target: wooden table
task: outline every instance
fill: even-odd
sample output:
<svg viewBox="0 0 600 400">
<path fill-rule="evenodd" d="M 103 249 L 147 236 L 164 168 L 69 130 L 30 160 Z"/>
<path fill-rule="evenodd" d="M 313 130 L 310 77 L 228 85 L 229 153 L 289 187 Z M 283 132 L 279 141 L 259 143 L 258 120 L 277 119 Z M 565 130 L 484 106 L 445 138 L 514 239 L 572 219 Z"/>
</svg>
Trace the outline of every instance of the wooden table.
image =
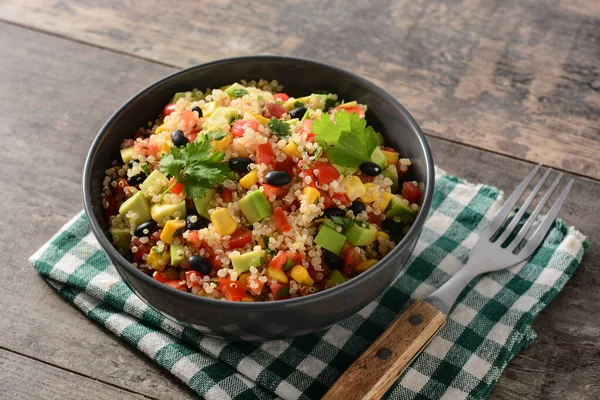
<svg viewBox="0 0 600 400">
<path fill-rule="evenodd" d="M 600 155 L 600 2 L 596 0 L 406 0 L 350 3 L 342 0 L 307 2 L 281 0 L 275 5 L 268 2 L 166 1 L 154 3 L 140 1 L 4 0 L 0 3 L 0 157 L 2 161 L 0 232 L 0 296 L 5 314 L 0 320 L 0 398 L 112 399 L 119 398 L 173 399 L 194 397 L 182 384 L 92 322 L 56 294 L 29 265 L 26 258 L 81 208 L 80 172 L 88 148 L 101 124 L 122 102 L 149 83 L 179 68 L 223 57 L 261 53 L 287 54 L 317 59 L 350 69 L 386 88 L 412 111 L 428 136 L 437 165 L 465 179 L 493 184 L 510 192 L 535 162 L 541 162 L 576 177 L 576 185 L 561 216 L 589 235 L 592 246 L 574 277 L 534 324 L 538 339 L 509 365 L 492 393 L 492 398 L 600 399 L 600 261 L 599 240 Z"/>
</svg>

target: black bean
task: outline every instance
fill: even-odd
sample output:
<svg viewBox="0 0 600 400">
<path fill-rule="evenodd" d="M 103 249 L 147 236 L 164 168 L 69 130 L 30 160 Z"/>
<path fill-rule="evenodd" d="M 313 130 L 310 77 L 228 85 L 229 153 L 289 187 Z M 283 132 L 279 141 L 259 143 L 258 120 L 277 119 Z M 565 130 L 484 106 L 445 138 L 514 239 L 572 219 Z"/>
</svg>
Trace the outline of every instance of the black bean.
<svg viewBox="0 0 600 400">
<path fill-rule="evenodd" d="M 186 225 L 187 229 L 192 230 L 197 230 L 202 229 L 208 227 L 209 223 L 204 217 L 194 214 L 188 214 L 186 218 Z"/>
<path fill-rule="evenodd" d="M 184 146 L 188 143 L 188 139 L 186 138 L 184 134 L 181 130 L 177 129 L 171 133 L 171 139 L 173 143 L 176 147 L 180 147 Z"/>
<path fill-rule="evenodd" d="M 197 112 L 199 117 L 203 117 L 203 113 L 201 108 L 198 106 L 196 106 L 192 108 L 192 112 L 193 111 Z"/>
<path fill-rule="evenodd" d="M 229 160 L 229 167 L 232 171 L 240 173 L 245 173 L 249 171 L 249 165 L 254 162 L 252 160 L 248 158 L 237 157 Z"/>
<path fill-rule="evenodd" d="M 324 211 L 324 215 L 327 217 L 334 217 L 332 216 L 339 217 L 344 217 L 346 213 L 345 211 L 337 207 L 333 206 L 331 207 L 330 207 Z"/>
<path fill-rule="evenodd" d="M 134 232 L 135 236 L 139 237 L 148 236 L 156 229 L 157 225 L 156 221 L 151 220 L 141 224 L 136 228 Z"/>
<path fill-rule="evenodd" d="M 360 213 L 366 210 L 366 208 L 365 204 L 357 200 L 355 201 L 353 201 L 351 207 L 350 205 L 349 210 L 353 211 L 354 215 L 356 216 Z"/>
<path fill-rule="evenodd" d="M 291 182 L 291 176 L 285 171 L 271 171 L 266 174 L 266 179 L 267 183 L 276 186 L 282 186 L 287 184 Z"/>
<path fill-rule="evenodd" d="M 359 165 L 360 170 L 366 175 L 371 176 L 376 176 L 382 173 L 382 169 L 379 165 L 375 163 L 370 161 L 366 161 Z"/>
<path fill-rule="evenodd" d="M 390 236 L 397 237 L 402 235 L 404 226 L 401 222 L 396 222 L 392 219 L 385 219 L 382 223 L 382 228 L 387 231 L 390 235 Z"/>
<path fill-rule="evenodd" d="M 141 172 L 138 174 L 127 178 L 127 181 L 130 186 L 134 186 L 138 185 L 143 182 L 146 178 L 146 174 L 143 172 Z"/>
<path fill-rule="evenodd" d="M 339 269 L 343 268 L 343 259 L 337 255 L 331 252 L 327 251 L 325 251 L 324 256 L 324 260 L 327 265 L 330 269 Z"/>
<path fill-rule="evenodd" d="M 212 268 L 209 262 L 202 257 L 198 255 L 194 255 L 189 257 L 189 264 L 191 268 L 192 269 L 204 275 L 209 274 Z"/>
<path fill-rule="evenodd" d="M 300 119 L 303 118 L 303 117 L 307 111 L 307 109 L 303 107 L 299 107 L 290 111 L 289 114 L 291 118 L 296 118 Z"/>
<path fill-rule="evenodd" d="M 132 168 L 135 162 L 138 162 L 138 160 L 133 159 L 131 160 L 127 163 L 127 164 L 129 168 Z"/>
</svg>

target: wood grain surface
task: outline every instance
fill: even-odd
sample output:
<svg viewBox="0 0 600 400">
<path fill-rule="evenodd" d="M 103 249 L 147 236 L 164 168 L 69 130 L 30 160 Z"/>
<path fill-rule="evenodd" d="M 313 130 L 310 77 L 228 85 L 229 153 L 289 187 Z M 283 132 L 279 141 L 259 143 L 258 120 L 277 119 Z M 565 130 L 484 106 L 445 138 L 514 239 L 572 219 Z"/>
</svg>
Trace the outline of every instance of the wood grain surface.
<svg viewBox="0 0 600 400">
<path fill-rule="evenodd" d="M 347 9 L 334 0 L 307 5 L 284 0 L 277 11 L 265 3 L 179 3 L 170 11 L 138 2 L 4 1 L 0 2 L 0 17 L 12 24 L 0 23 L 0 126 L 3 194 L 0 198 L 0 277 L 10 284 L 0 287 L 4 315 L 0 322 L 0 360 L 12 369 L 35 369 L 40 376 L 58 373 L 66 388 L 88 387 L 118 399 L 140 395 L 158 399 L 193 398 L 193 394 L 172 377 L 83 316 L 48 287 L 28 263 L 26 258 L 81 208 L 80 177 L 85 154 L 99 127 L 124 100 L 151 82 L 175 70 L 171 65 L 183 66 L 223 56 L 264 52 L 282 52 L 329 61 L 356 71 L 385 86 L 414 113 L 428 133 L 437 165 L 468 180 L 493 184 L 510 193 L 531 167 L 531 161 L 548 163 L 575 174 L 598 178 L 600 61 L 600 3 L 593 1 L 436 1 L 422 0 L 381 2 L 381 10 L 365 5 Z M 506 368 L 490 398 L 600 399 L 600 250 L 596 249 L 600 231 L 600 182 L 579 176 L 561 215 L 567 223 L 576 225 L 590 237 L 591 247 L 575 276 L 533 324 L 539 338 Z M 61 393 L 50 390 L 44 395 L 0 378 L 0 398 L 7 392 L 16 398 L 64 399 Z M 223 21 L 241 21 L 224 26 Z"/>
<path fill-rule="evenodd" d="M 446 322 L 446 315 L 431 305 L 423 301 L 416 301 L 385 330 L 351 365 L 330 388 L 322 400 L 355 399 L 369 400 L 382 398 L 389 389 L 412 362 L 424 349 Z"/>
<path fill-rule="evenodd" d="M 333 0 L 305 2 L 286 0 L 275 3 L 252 1 L 179 1 L 168 9 L 149 2 L 110 0 L 98 2 L 31 0 L 5 0 L 0 3 L 0 18 L 16 23 L 171 65 L 182 67 L 218 58 L 261 53 L 274 53 L 306 57 L 331 63 L 357 72 L 386 88 L 410 109 L 428 134 L 518 158 L 538 162 L 586 176 L 600 178 L 600 159 L 596 153 L 600 139 L 600 64 L 600 7 L 597 0 L 529 0 L 439 0 L 358 1 L 349 6 L 345 0 Z"/>
</svg>

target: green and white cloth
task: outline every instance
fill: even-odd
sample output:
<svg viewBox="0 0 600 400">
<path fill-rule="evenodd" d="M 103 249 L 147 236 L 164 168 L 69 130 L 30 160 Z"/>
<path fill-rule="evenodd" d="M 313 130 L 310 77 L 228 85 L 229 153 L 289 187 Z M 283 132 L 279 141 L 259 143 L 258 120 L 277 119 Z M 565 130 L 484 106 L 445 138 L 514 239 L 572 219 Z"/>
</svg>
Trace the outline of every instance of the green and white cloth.
<svg viewBox="0 0 600 400">
<path fill-rule="evenodd" d="M 463 266 L 481 231 L 499 210 L 501 191 L 489 186 L 471 184 L 438 171 L 433 206 L 417 245 L 405 269 L 393 285 L 357 314 L 322 332 L 290 340 L 252 343 L 229 342 L 213 338 L 170 321 L 141 301 L 123 282 L 91 233 L 85 215 L 80 213 L 69 222 L 47 243 L 29 259 L 45 280 L 89 317 L 149 357 L 206 399 L 316 399 L 321 397 L 336 379 L 386 328 L 407 306 L 411 299 L 421 299 L 445 282 Z M 451 312 L 446 325 L 388 392 L 385 399 L 479 399 L 486 398 L 505 367 L 517 353 L 536 339 L 530 323 L 563 287 L 577 268 L 588 245 L 586 237 L 557 220 L 542 246 L 531 260 L 507 270 L 489 274 L 471 283 Z"/>
</svg>

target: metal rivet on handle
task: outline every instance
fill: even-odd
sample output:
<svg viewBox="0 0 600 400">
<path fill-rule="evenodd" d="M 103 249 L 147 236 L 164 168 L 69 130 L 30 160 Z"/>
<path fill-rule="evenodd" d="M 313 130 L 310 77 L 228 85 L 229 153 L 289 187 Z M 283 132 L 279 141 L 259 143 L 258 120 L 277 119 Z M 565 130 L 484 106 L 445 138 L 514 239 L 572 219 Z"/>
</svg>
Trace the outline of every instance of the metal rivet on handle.
<svg viewBox="0 0 600 400">
<path fill-rule="evenodd" d="M 417 325 L 421 324 L 423 321 L 423 319 L 418 315 L 413 315 L 409 317 L 409 323 L 416 326 Z"/>
<path fill-rule="evenodd" d="M 378 357 L 382 359 L 386 359 L 390 357 L 392 354 L 391 350 L 387 348 L 384 348 L 378 351 Z"/>
</svg>

